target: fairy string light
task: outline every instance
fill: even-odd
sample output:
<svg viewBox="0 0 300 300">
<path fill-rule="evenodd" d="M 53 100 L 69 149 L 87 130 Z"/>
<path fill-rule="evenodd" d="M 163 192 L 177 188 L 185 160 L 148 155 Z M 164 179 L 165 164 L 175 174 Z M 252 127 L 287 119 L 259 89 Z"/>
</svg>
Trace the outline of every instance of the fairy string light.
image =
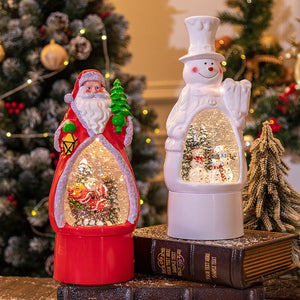
<svg viewBox="0 0 300 300">
<path fill-rule="evenodd" d="M 65 68 L 61 68 L 63 69 L 57 70 L 52 72 L 41 76 L 36 79 L 29 79 L 24 83 L 17 87 L 1 95 L 0 94 L 0 99 L 2 99 L 2 100 L 8 97 L 25 88 L 29 86 L 30 85 L 34 84 L 38 82 L 40 82 L 53 76 L 62 71 Z"/>
</svg>

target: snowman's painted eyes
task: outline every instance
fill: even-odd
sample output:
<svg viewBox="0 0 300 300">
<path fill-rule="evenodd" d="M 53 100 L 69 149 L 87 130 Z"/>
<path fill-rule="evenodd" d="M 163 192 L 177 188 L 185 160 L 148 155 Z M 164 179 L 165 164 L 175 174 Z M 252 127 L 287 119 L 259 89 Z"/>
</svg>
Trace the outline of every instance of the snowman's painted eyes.
<svg viewBox="0 0 300 300">
<path fill-rule="evenodd" d="M 197 67 L 193 67 L 192 70 L 193 73 L 197 73 L 198 72 L 198 68 Z"/>
</svg>

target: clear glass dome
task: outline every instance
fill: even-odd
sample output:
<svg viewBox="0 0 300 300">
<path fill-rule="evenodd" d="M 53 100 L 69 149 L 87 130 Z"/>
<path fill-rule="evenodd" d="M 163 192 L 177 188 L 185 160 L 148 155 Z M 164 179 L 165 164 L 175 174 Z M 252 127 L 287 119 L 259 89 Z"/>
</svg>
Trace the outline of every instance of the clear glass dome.
<svg viewBox="0 0 300 300">
<path fill-rule="evenodd" d="M 74 163 L 68 179 L 64 200 L 64 211 L 66 222 L 72 226 L 106 226 L 124 223 L 127 219 L 129 211 L 129 199 L 125 179 L 120 168 L 118 163 L 112 154 L 104 147 L 100 141 L 96 140 L 83 150 Z"/>
<path fill-rule="evenodd" d="M 184 143 L 181 167 L 181 178 L 185 181 L 197 183 L 209 183 L 214 184 L 218 183 L 222 184 L 238 182 L 240 173 L 240 159 L 238 146 L 235 135 L 228 117 L 224 113 L 218 109 L 207 109 L 197 114 L 192 121 L 187 132 Z"/>
</svg>

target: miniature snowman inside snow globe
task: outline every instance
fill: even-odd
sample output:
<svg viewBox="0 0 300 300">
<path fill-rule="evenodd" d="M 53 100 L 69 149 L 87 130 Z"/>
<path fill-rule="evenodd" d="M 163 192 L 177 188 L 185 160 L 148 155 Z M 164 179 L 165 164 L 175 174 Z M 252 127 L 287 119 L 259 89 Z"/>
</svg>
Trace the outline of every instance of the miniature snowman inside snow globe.
<svg viewBox="0 0 300 300">
<path fill-rule="evenodd" d="M 245 125 L 245 118 L 248 112 L 251 85 L 249 81 L 243 80 L 238 82 L 228 78 L 222 83 L 223 75 L 221 63 L 225 58 L 220 54 L 215 52 L 214 40 L 217 29 L 220 22 L 218 18 L 205 16 L 196 16 L 185 19 L 185 23 L 190 37 L 190 45 L 188 54 L 179 59 L 184 63 L 183 77 L 186 84 L 168 118 L 166 126 L 168 137 L 166 143 L 166 155 L 164 167 L 165 182 L 169 190 L 168 211 L 168 235 L 177 238 L 210 240 L 235 238 L 243 235 L 243 221 L 241 191 L 246 179 L 246 162 L 244 156 L 242 131 Z"/>
</svg>

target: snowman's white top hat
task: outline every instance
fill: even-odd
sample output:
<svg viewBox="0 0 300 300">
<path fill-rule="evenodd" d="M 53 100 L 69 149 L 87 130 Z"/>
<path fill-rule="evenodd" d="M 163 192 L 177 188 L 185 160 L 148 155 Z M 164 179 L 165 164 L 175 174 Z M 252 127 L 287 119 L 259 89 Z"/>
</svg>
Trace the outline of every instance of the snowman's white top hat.
<svg viewBox="0 0 300 300">
<path fill-rule="evenodd" d="M 183 62 L 190 60 L 199 59 L 205 58 L 210 59 L 215 59 L 219 61 L 225 60 L 224 56 L 220 54 L 215 52 L 215 35 L 219 25 L 220 21 L 217 17 L 204 16 L 193 16 L 185 19 L 185 24 L 188 31 L 189 36 L 190 40 L 190 44 L 188 54 L 178 59 Z"/>
</svg>

